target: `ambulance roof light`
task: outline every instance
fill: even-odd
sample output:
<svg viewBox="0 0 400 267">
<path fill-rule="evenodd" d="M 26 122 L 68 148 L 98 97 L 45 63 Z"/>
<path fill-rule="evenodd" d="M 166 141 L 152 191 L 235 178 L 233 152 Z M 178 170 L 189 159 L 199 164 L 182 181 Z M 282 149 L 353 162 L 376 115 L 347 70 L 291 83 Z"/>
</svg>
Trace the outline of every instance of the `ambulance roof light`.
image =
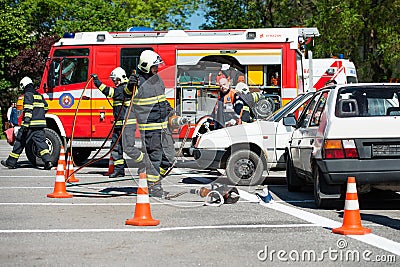
<svg viewBox="0 0 400 267">
<path fill-rule="evenodd" d="M 256 37 L 256 32 L 247 32 L 247 36 L 246 34 L 247 39 L 255 39 Z"/>
<path fill-rule="evenodd" d="M 105 34 L 98 34 L 97 37 L 97 42 L 104 42 L 105 40 Z"/>
<path fill-rule="evenodd" d="M 73 39 L 75 37 L 75 33 L 74 33 L 67 32 L 63 34 L 63 38 L 68 38 Z"/>
<path fill-rule="evenodd" d="M 147 31 L 153 31 L 155 30 L 149 27 L 142 27 L 138 26 L 140 27 L 131 27 L 127 29 L 127 32 L 135 32 L 140 31 L 138 32 Z"/>
</svg>

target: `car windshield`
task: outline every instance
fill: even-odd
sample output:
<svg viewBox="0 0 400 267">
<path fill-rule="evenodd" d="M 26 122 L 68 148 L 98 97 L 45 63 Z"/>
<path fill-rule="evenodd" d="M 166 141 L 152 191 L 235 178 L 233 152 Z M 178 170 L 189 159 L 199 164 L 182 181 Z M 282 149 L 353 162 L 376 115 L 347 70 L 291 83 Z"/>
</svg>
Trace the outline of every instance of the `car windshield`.
<svg viewBox="0 0 400 267">
<path fill-rule="evenodd" d="M 293 109 L 301 103 L 306 101 L 306 99 L 308 99 L 315 93 L 311 92 L 310 93 L 302 94 L 299 95 L 284 106 L 277 110 L 265 119 L 267 121 L 278 121 L 289 113 L 294 112 Z"/>
<path fill-rule="evenodd" d="M 338 94 L 335 113 L 337 117 L 362 117 L 385 116 L 399 116 L 400 114 L 399 100 L 400 96 L 400 86 L 381 86 L 372 86 L 346 87 L 339 89 Z"/>
</svg>

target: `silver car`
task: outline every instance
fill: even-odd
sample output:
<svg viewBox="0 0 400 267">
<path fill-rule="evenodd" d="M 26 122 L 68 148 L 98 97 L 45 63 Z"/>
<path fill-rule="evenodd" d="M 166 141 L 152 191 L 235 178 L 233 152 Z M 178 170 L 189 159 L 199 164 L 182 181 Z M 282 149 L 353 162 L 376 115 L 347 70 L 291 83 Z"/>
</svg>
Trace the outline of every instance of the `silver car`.
<svg viewBox="0 0 400 267">
<path fill-rule="evenodd" d="M 345 192 L 347 179 L 350 175 L 355 177 L 360 192 L 368 192 L 372 187 L 387 190 L 400 190 L 400 109 L 399 105 L 400 93 L 400 84 L 349 84 L 347 85 L 337 85 L 322 89 L 316 93 L 302 113 L 297 121 L 294 116 L 290 115 L 284 118 L 284 125 L 294 127 L 289 146 L 286 150 L 286 178 L 289 191 L 297 191 L 307 183 L 313 183 L 316 207 L 328 207 Z"/>
</svg>

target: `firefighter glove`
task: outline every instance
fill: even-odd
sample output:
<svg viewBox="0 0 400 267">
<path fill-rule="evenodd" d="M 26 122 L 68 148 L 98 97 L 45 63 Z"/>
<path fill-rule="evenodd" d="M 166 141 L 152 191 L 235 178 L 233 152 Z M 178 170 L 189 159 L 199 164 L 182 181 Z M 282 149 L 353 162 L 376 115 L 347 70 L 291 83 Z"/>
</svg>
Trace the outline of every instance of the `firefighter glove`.
<svg viewBox="0 0 400 267">
<path fill-rule="evenodd" d="M 96 87 L 100 87 L 101 83 L 102 84 L 97 75 L 96 74 L 92 74 L 91 76 L 93 79 L 93 81 Z"/>
<path fill-rule="evenodd" d="M 137 74 L 132 74 L 129 79 L 128 85 L 138 85 L 139 81 L 139 75 Z"/>
</svg>

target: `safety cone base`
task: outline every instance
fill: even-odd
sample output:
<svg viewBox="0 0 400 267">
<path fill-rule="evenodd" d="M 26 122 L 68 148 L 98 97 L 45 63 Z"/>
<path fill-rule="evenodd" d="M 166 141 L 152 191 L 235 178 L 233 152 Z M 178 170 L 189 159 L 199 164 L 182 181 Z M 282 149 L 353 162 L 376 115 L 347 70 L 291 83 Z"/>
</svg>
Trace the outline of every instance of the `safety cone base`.
<svg viewBox="0 0 400 267">
<path fill-rule="evenodd" d="M 52 198 L 69 198 L 73 197 L 73 195 L 66 192 L 66 188 L 65 183 L 56 182 L 55 184 L 54 191 L 53 193 L 47 194 L 47 197 Z"/>
<path fill-rule="evenodd" d="M 354 228 L 350 227 L 338 227 L 340 228 L 336 228 L 332 229 L 332 232 L 336 234 L 347 235 L 363 235 L 368 234 L 372 232 L 371 229 L 364 227 L 358 227 Z"/>
<path fill-rule="evenodd" d="M 135 216 L 134 218 L 126 220 L 125 224 L 127 225 L 142 226 L 155 226 L 159 225 L 160 221 L 152 218 L 142 217 L 142 218 Z"/>
<path fill-rule="evenodd" d="M 68 193 L 58 192 L 54 192 L 50 194 L 47 194 L 47 197 L 52 198 L 71 198 L 74 196 Z"/>
</svg>

